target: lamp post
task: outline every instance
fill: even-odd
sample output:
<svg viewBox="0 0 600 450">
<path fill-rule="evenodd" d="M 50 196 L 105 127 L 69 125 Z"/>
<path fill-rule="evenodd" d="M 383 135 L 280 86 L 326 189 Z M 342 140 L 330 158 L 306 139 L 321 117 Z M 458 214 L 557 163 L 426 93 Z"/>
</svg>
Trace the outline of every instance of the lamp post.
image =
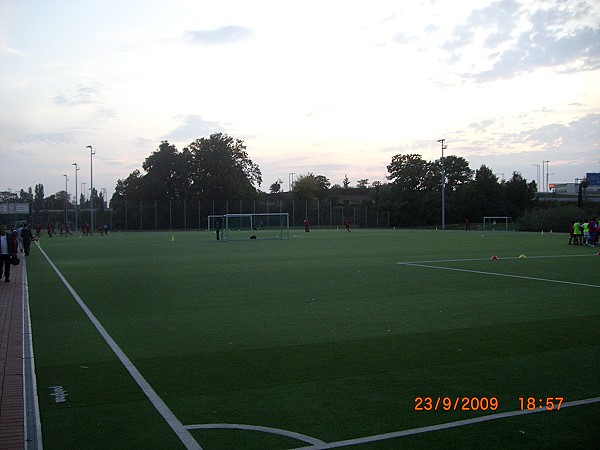
<svg viewBox="0 0 600 450">
<path fill-rule="evenodd" d="M 547 181 L 548 165 L 549 161 L 547 160 L 543 160 L 542 163 L 542 171 L 541 169 L 542 174 L 542 178 L 543 192 L 547 192 L 547 187 L 548 183 Z M 546 174 L 544 171 L 544 167 L 546 167 Z M 546 179 L 545 177 L 546 175 Z"/>
<path fill-rule="evenodd" d="M 101 188 L 101 191 L 103 195 L 103 207 L 108 207 L 107 195 L 107 191 L 106 188 Z"/>
<path fill-rule="evenodd" d="M 90 185 L 91 183 L 90 192 L 90 229 L 94 231 L 94 221 L 93 192 L 93 157 L 94 153 L 91 145 L 87 145 L 89 146 L 85 147 L 90 149 Z"/>
<path fill-rule="evenodd" d="M 446 229 L 445 228 L 445 175 L 444 154 L 444 150 L 447 149 L 447 145 L 445 145 L 445 139 L 441 139 L 436 142 L 441 143 L 441 189 L 442 211 L 442 230 Z"/>
<path fill-rule="evenodd" d="M 68 177 L 65 173 L 63 176 L 65 177 L 65 200 L 64 198 L 65 204 L 65 220 L 64 218 L 65 227 L 66 227 L 68 219 L 67 207 L 68 199 Z"/>
<path fill-rule="evenodd" d="M 531 165 L 537 167 L 537 187 L 539 193 L 540 185 L 540 165 L 538 164 L 533 164 Z"/>
<path fill-rule="evenodd" d="M 547 160 L 543 162 L 547 163 L 546 164 L 546 181 L 545 188 L 548 193 L 549 191 L 549 164 L 547 164 L 551 161 Z"/>
<path fill-rule="evenodd" d="M 78 228 L 78 212 L 79 214 L 78 207 L 78 191 L 77 172 L 80 170 L 77 163 L 75 163 L 71 164 L 75 166 L 75 186 L 76 190 L 75 197 L 75 229 L 77 232 Z"/>
</svg>

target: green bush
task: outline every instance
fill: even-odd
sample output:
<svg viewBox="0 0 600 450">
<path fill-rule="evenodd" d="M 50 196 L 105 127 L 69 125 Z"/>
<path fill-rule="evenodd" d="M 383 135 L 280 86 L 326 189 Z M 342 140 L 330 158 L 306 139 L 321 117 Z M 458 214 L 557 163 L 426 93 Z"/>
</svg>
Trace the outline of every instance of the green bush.
<svg viewBox="0 0 600 450">
<path fill-rule="evenodd" d="M 568 232 L 575 220 L 580 219 L 585 220 L 590 219 L 595 216 L 600 215 L 595 209 L 589 208 L 579 208 L 575 205 L 560 205 L 548 207 L 540 207 L 526 211 L 516 223 L 516 229 L 520 231 L 543 231 Z"/>
</svg>

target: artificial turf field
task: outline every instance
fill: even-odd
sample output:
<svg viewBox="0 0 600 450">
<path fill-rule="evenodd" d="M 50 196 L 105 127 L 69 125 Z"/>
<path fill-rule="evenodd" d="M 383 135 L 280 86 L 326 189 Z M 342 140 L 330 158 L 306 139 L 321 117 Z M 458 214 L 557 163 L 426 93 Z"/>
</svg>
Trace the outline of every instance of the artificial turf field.
<svg viewBox="0 0 600 450">
<path fill-rule="evenodd" d="M 50 449 L 166 449 L 197 445 L 205 449 L 350 448 L 354 449 L 437 448 L 598 448 L 600 441 L 600 259 L 593 248 L 567 245 L 568 236 L 556 233 L 360 230 L 291 231 L 289 240 L 217 242 L 212 232 L 179 232 L 113 233 L 106 237 L 41 238 L 40 246 L 74 291 L 69 292 L 39 248 L 26 259 L 37 386 L 44 448 Z M 155 393 L 160 407 L 154 406 L 72 295 L 76 295 Z M 545 404 L 548 397 L 564 399 L 560 410 L 513 415 L 530 396 Z M 67 391 L 65 403 L 54 402 L 55 385 Z M 453 422 L 453 428 L 407 431 Z M 469 419 L 508 413 L 493 420 L 473 423 Z M 498 408 L 486 405 L 494 397 Z M 266 428 L 244 429 L 238 425 Z"/>
</svg>

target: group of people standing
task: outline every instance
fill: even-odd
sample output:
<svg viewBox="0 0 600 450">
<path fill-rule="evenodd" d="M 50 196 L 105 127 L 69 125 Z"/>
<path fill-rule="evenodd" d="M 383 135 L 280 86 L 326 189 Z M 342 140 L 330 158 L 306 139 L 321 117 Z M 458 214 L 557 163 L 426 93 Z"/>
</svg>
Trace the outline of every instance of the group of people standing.
<svg viewBox="0 0 600 450">
<path fill-rule="evenodd" d="M 12 227 L 9 231 L 5 225 L 0 225 L 0 280 L 3 276 L 5 282 L 10 282 L 10 273 L 11 265 L 18 264 L 19 260 L 18 258 L 19 248 L 27 257 L 30 253 L 30 249 L 31 243 L 34 238 L 32 231 L 27 223 L 24 223 L 17 228 Z"/>
<path fill-rule="evenodd" d="M 569 245 L 583 245 L 596 246 L 600 229 L 597 218 L 596 216 L 591 220 L 576 220 L 570 229 Z"/>
</svg>

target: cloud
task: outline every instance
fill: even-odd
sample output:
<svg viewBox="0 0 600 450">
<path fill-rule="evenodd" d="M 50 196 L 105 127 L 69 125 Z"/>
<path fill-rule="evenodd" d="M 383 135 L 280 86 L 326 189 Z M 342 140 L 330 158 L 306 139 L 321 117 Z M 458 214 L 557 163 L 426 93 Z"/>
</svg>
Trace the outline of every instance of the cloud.
<svg viewBox="0 0 600 450">
<path fill-rule="evenodd" d="M 189 30 L 184 33 L 184 37 L 189 41 L 196 44 L 215 45 L 228 44 L 248 40 L 254 36 L 254 32 L 249 28 L 238 26 L 227 26 L 211 30 Z"/>
<path fill-rule="evenodd" d="M 18 56 L 26 56 L 26 53 L 5 43 L 0 42 L 0 53 L 4 53 L 13 55 Z"/>
<path fill-rule="evenodd" d="M 148 147 L 154 144 L 154 141 L 144 138 L 140 137 L 136 137 L 132 142 L 133 145 L 137 147 Z"/>
<path fill-rule="evenodd" d="M 519 137 L 519 141 L 534 142 L 547 148 L 562 149 L 566 156 L 570 152 L 589 150 L 590 146 L 597 147 L 600 140 L 600 114 L 590 114 L 586 116 L 572 121 L 566 125 L 562 124 L 551 124 L 521 133 Z"/>
<path fill-rule="evenodd" d="M 492 125 L 496 122 L 495 119 L 488 119 L 478 123 L 471 123 L 468 127 L 472 129 L 477 133 L 485 131 L 488 127 Z"/>
<path fill-rule="evenodd" d="M 23 135 L 18 141 L 20 144 L 43 143 L 53 145 L 70 144 L 74 143 L 70 132 L 50 132 L 48 133 L 32 133 Z"/>
<path fill-rule="evenodd" d="M 497 1 L 484 8 L 475 10 L 472 12 L 463 24 L 456 25 L 452 33 L 452 37 L 443 44 L 442 48 L 446 50 L 453 51 L 460 49 L 469 45 L 474 41 L 476 33 L 488 33 L 483 46 L 487 48 L 495 48 L 511 38 L 511 34 L 517 25 L 519 10 L 519 5 L 513 0 Z"/>
<path fill-rule="evenodd" d="M 60 93 L 55 96 L 53 100 L 55 104 L 67 106 L 72 106 L 97 103 L 100 97 L 100 95 L 97 86 L 78 85 L 76 88 L 67 93 Z"/>
<path fill-rule="evenodd" d="M 195 139 L 208 136 L 211 134 L 225 131 L 224 127 L 218 122 L 212 122 L 204 120 L 200 115 L 180 115 L 175 118 L 181 120 L 182 124 L 170 133 L 162 138 L 161 139 L 175 142 L 186 141 L 191 141 Z"/>
<path fill-rule="evenodd" d="M 600 30 L 586 27 L 571 35 L 562 37 L 554 36 L 545 30 L 535 33 L 523 33 L 516 47 L 503 53 L 492 69 L 471 75 L 474 79 L 481 82 L 512 78 L 520 73 L 532 71 L 539 68 L 547 67 L 566 66 L 562 71 L 567 72 L 573 72 L 600 69 Z"/>
<path fill-rule="evenodd" d="M 510 79 L 524 73 L 532 72 L 540 68 L 554 68 L 563 73 L 586 71 L 600 69 L 600 30 L 598 16 L 590 2 L 580 1 L 571 3 L 555 2 L 549 7 L 542 3 L 537 9 L 531 10 L 524 4 L 520 4 L 513 0 L 496 1 L 484 8 L 474 10 L 465 20 L 454 27 L 451 37 L 442 44 L 441 49 L 450 53 L 447 62 L 458 63 L 467 63 L 479 54 L 479 59 L 488 62 L 486 67 L 476 68 L 473 72 L 461 74 L 465 78 L 479 82 L 487 82 L 502 79 Z"/>
</svg>

